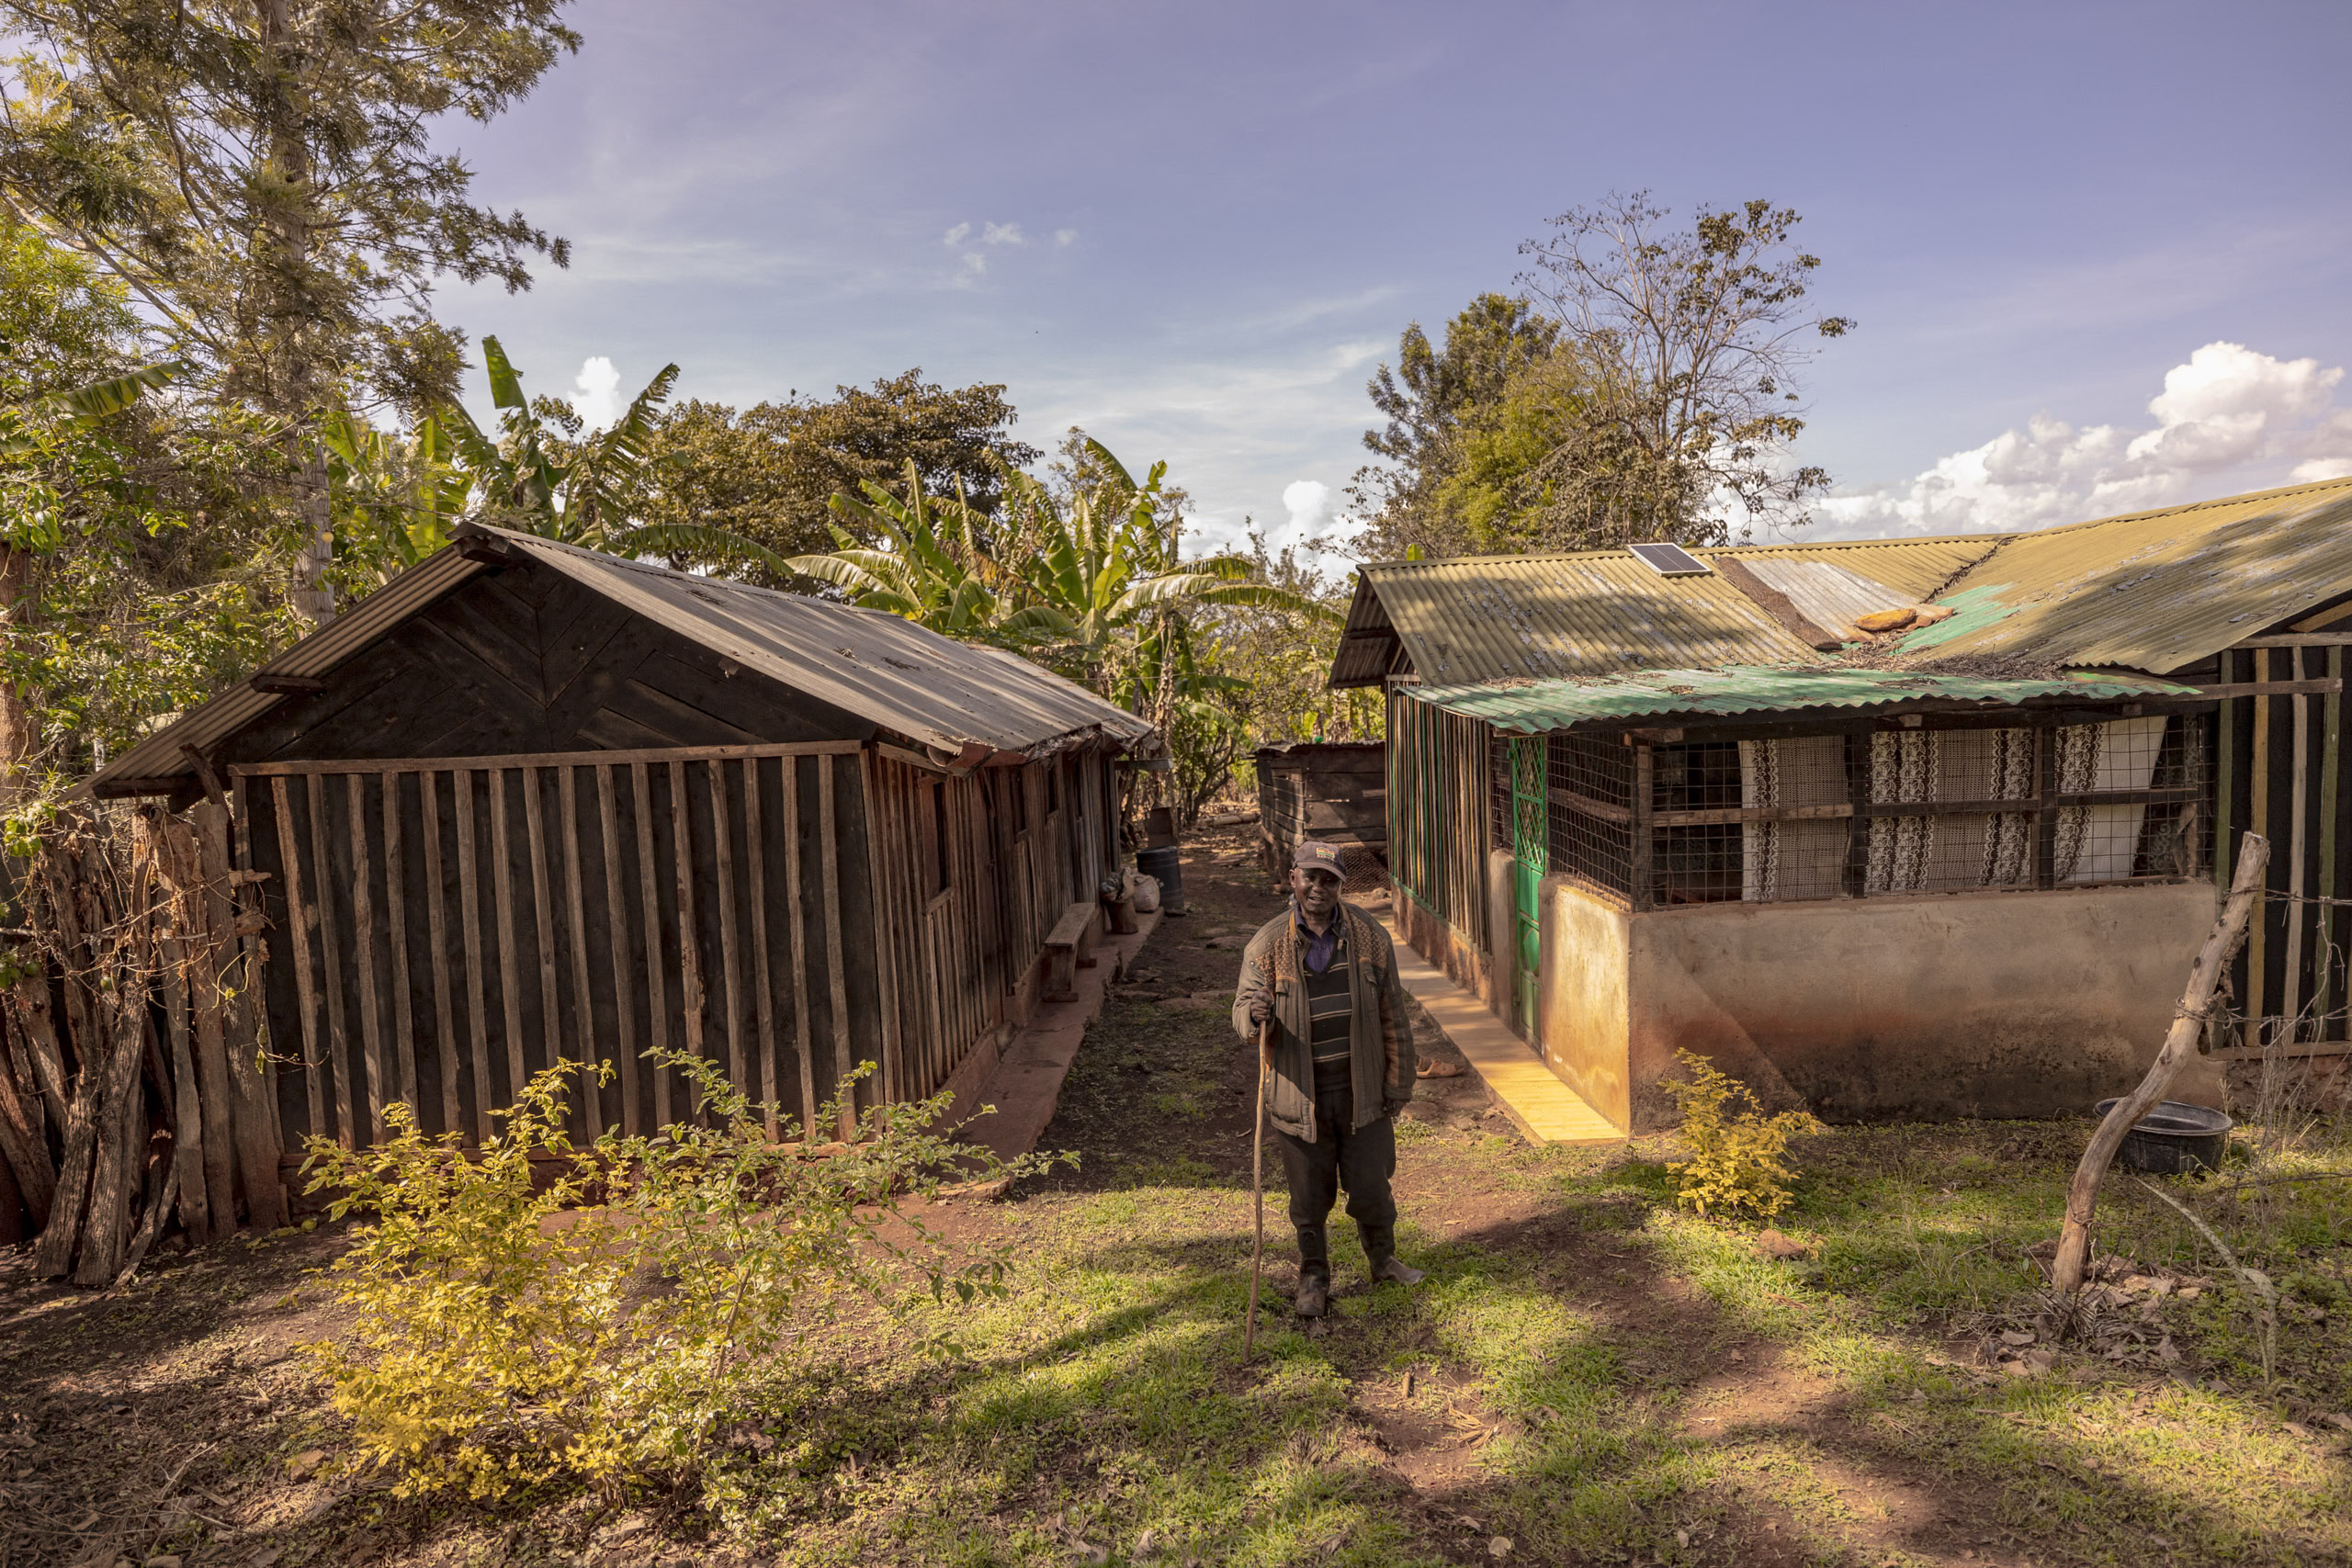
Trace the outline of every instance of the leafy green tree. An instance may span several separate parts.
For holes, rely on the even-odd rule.
[[[475,477],[459,457],[456,439],[439,415],[424,414],[402,435],[390,434],[345,410],[335,410],[322,422],[322,438],[329,453],[329,480],[338,569],[362,593],[445,547],[469,507]]]
[[[0,201],[118,279],[168,330],[174,353],[202,367],[208,387],[224,400],[249,403],[274,423],[295,476],[289,491],[302,519],[292,576],[298,608],[314,625],[331,617],[328,459],[317,422],[353,391],[418,411],[453,393],[460,343],[429,317],[429,293],[440,275],[527,287],[530,254],[565,262],[563,242],[468,198],[472,175],[456,153],[433,145],[438,121],[453,113],[485,122],[524,96],[578,36],[557,20],[563,0],[0,0],[0,24],[20,47],[0,68]]]
[[[1466,541],[1456,525],[1440,511],[1437,492],[1463,464],[1464,424],[1497,401],[1512,376],[1549,356],[1559,337],[1558,324],[1519,298],[1490,292],[1477,296],[1446,325],[1442,344],[1433,344],[1419,322],[1410,323],[1401,335],[1396,366],[1382,365],[1367,387],[1374,404],[1387,423],[1363,434],[1364,446],[1392,466],[1368,466],[1356,475],[1351,496],[1368,525],[1357,545],[1368,558],[1401,558],[1413,546],[1442,555],[1465,553]]]
[[[782,558],[730,530],[698,521],[644,521],[663,465],[652,441],[662,406],[680,371],[674,363],[659,371],[612,425],[592,433],[571,405],[560,399],[526,397],[521,379],[495,337],[485,337],[482,349],[494,406],[502,411],[496,440],[484,434],[460,404],[447,403],[437,415],[478,497],[470,516],[479,521],[631,558],[648,555],[752,566],[780,576],[789,570]]]
[[[1416,324],[1405,333],[1396,369],[1384,366],[1369,389],[1387,425],[1366,434],[1366,446],[1390,462],[1360,471],[1351,494],[1367,525],[1354,547],[1367,557],[1398,557],[1416,546],[1431,555],[1607,547],[1652,538],[1708,545],[1750,535],[1757,525],[1800,525],[1805,500],[1830,482],[1823,468],[1792,463],[1788,451],[1804,428],[1799,379],[1819,340],[1845,335],[1852,321],[1814,312],[1804,302],[1819,259],[1794,247],[1795,212],[1758,200],[1730,209],[1702,209],[1688,231],[1669,230],[1668,211],[1639,192],[1562,214],[1546,237],[1522,246],[1535,265],[1519,279],[1524,296],[1482,295],[1449,326],[1443,349],[1433,348]]]
[[[780,557],[822,552],[832,547],[832,529],[847,525],[861,544],[878,544],[883,536],[864,517],[838,513],[831,504],[835,494],[864,494],[865,485],[898,486],[910,463],[929,496],[958,495],[982,519],[997,513],[1005,475],[1036,460],[1040,453],[1008,434],[1017,416],[998,383],[950,389],[923,381],[918,368],[864,388],[838,387],[830,401],[792,397],[739,411],[723,404],[690,400],[666,412],[654,427],[647,447],[660,472],[645,499],[643,518],[650,525],[707,524],[759,544]]]
[[[288,635],[284,597],[255,565],[284,522],[266,498],[283,480],[266,426],[238,409],[146,395],[180,379],[182,365],[143,358],[147,338],[120,286],[29,229],[0,221],[0,811],[15,811],[39,792],[40,772],[75,773],[131,739],[151,721],[243,674]]]

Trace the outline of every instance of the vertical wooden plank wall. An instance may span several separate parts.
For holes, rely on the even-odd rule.
[[[989,1033],[1006,1021],[1008,998],[1033,973],[1046,936],[1071,901],[1091,900],[1102,880],[1118,870],[1115,807],[1108,759],[1100,752],[1086,753],[953,777],[876,754],[867,759],[865,784],[876,845],[874,890],[880,964],[889,978],[883,1018],[897,1044],[891,1097],[915,1100],[941,1091]],[[946,826],[944,885],[940,875],[941,822]]]
[[[885,1060],[888,958],[876,951],[877,897],[894,835],[875,833],[854,741],[695,751],[261,765],[237,771],[254,812],[255,863],[279,890],[287,937],[266,976],[283,1067],[276,1081],[285,1148],[313,1131],[356,1146],[381,1137],[384,1105],[406,1099],[429,1134],[456,1131],[471,1145],[496,1132],[490,1111],[513,1101],[522,1080],[560,1060],[614,1063],[614,1081],[598,1089],[585,1073],[573,1097],[573,1132],[646,1131],[694,1110],[678,1073],[639,1059],[650,1046],[699,1048],[755,1100],[775,1100],[802,1126],[858,1060]],[[919,925],[928,951],[944,964],[976,954],[973,931],[936,917]],[[988,862],[967,857],[957,880],[974,887],[987,880]],[[975,998],[956,997],[959,1028],[979,1017]],[[858,1104],[877,1103],[887,1085],[871,1081]]]

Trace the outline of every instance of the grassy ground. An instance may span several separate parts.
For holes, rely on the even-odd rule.
[[[1757,1227],[1706,1222],[1675,1208],[1667,1139],[1603,1150],[1529,1149],[1511,1139],[1472,1077],[1430,1081],[1399,1132],[1403,1251],[1430,1272],[1419,1291],[1362,1285],[1360,1254],[1341,1241],[1333,1317],[1311,1335],[1287,1316],[1291,1256],[1276,1195],[1258,1361],[1240,1359],[1250,1244],[1248,1061],[1224,1019],[1239,940],[1275,903],[1213,844],[1193,854],[1194,913],[1166,922],[1081,1052],[1047,1144],[1079,1151],[1080,1167],[954,1215],[958,1228],[1017,1244],[1014,1294],[958,1317],[963,1359],[944,1364],[913,1349],[914,1334],[853,1336],[847,1367],[784,1389],[771,1422],[721,1461],[727,1527],[671,1499],[614,1513],[568,1495],[495,1510],[452,1502],[395,1504],[353,1469],[290,1345],[334,1329],[304,1274],[334,1251],[324,1232],[172,1261],[122,1298],[80,1298],[0,1279],[0,1378],[21,1395],[0,1426],[0,1565],[180,1553],[186,1562],[1413,1563],[2352,1562],[2352,1180],[2277,1180],[2352,1170],[2344,1142],[2268,1148],[2261,1129],[2222,1179],[2163,1183],[2283,1292],[2277,1323],[2177,1213],[2119,1176],[2102,1206],[2100,1281],[2085,1335],[2055,1339],[2036,1262],[2087,1122],[1840,1128],[1798,1141],[1799,1195],[1760,1250]]]

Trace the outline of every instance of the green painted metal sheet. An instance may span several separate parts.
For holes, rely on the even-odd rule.
[[[1500,684],[1406,687],[1403,695],[1481,720],[1507,732],[1534,734],[1597,721],[1642,719],[1662,715],[1732,716],[1825,707],[1865,708],[1922,699],[2013,705],[2032,698],[2064,696],[2107,701],[2139,696],[2195,696],[2197,688],[2151,677],[2081,671],[2048,679],[2001,679],[1937,674],[1931,671],[1821,668],[1804,670],[1759,666],[1732,666],[1717,670],[1667,670],[1592,680],[1555,680]]]

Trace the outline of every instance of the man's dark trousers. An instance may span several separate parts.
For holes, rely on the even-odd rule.
[[[1316,1101],[1316,1142],[1308,1143],[1277,1130],[1289,1192],[1289,1216],[1297,1232],[1302,1279],[1313,1274],[1328,1281],[1330,1274],[1325,1222],[1342,1186],[1348,1193],[1347,1213],[1357,1224],[1371,1269],[1375,1270],[1393,1255],[1396,1210],[1390,1185],[1396,1160],[1392,1120],[1384,1116],[1350,1132],[1354,1114],[1353,1089],[1344,1073],[1335,1086],[1317,1081]]]

